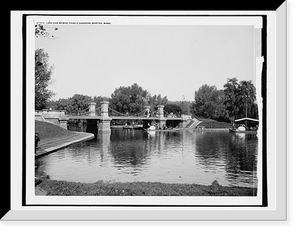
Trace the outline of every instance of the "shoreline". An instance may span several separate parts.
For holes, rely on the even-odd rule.
[[[45,155],[58,150],[66,147],[72,144],[93,139],[95,137],[93,133],[80,132],[74,131],[70,131],[66,129],[52,123],[44,121],[35,120],[35,132],[39,137],[39,141],[35,150],[35,158]]]
[[[75,130],[73,135],[57,138],[54,139],[56,140],[46,140],[42,143],[38,145],[35,156],[35,158],[37,158],[53,152],[71,145],[76,143],[90,140],[94,138],[95,137],[94,134],[90,133],[82,132],[75,132]]]
[[[36,195],[53,196],[257,196],[257,188],[239,187],[232,187],[219,185],[217,181],[215,181],[210,185],[188,184],[176,184],[156,182],[121,182],[107,183],[100,181],[93,183],[70,182],[47,179],[41,179],[40,183],[36,187]]]

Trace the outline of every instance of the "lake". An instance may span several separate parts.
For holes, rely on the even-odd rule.
[[[49,175],[51,179],[78,182],[95,182],[99,180],[106,182],[130,182],[139,181],[173,183],[181,183],[209,185],[216,179],[220,185],[230,186],[257,187],[257,173],[258,139],[255,134],[236,134],[223,131],[212,131],[190,130],[186,129],[175,132],[155,132],[149,133],[142,130],[128,130],[121,129],[117,130],[112,130],[111,133],[98,134],[96,138],[90,141],[75,144],[40,158],[41,166],[38,168]]]

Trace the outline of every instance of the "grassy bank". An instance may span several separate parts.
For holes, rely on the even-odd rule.
[[[172,184],[153,182],[144,182],[122,183],[105,183],[100,181],[95,183],[79,183],[44,179],[38,186],[44,191],[44,194],[52,196],[256,196],[257,189],[241,187],[230,187],[218,185],[216,181],[210,186],[207,186],[195,184]]]
[[[76,135],[76,133],[71,131],[69,131],[54,124],[42,121],[35,121],[35,132],[39,133],[39,136],[41,140],[40,143],[42,143],[46,141],[50,141],[54,139],[61,138],[63,138],[71,136]]]
[[[37,157],[41,156],[62,148],[69,146],[69,145],[94,138],[94,134],[82,132],[76,132],[67,130],[62,128],[58,126],[47,122],[39,121],[35,121],[35,133],[39,133],[40,141],[36,150],[35,155]]]

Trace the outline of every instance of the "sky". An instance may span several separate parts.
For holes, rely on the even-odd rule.
[[[228,78],[237,77],[238,80],[252,80],[255,85],[254,58],[254,26],[218,26],[196,25],[46,25],[46,29],[52,37],[40,37],[35,39],[35,48],[43,48],[49,55],[49,64],[54,66],[52,80],[48,88],[55,93],[54,99],[67,98],[77,94],[82,94],[90,96],[103,96],[110,97],[116,88],[123,86],[129,86],[136,83],[154,95],[167,96],[169,101],[193,101],[195,92],[204,84],[215,85],[218,89],[222,89]]]

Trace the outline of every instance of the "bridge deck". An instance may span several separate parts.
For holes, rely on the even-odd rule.
[[[159,118],[157,117],[144,117],[124,116],[108,116],[113,120],[159,120]],[[67,116],[68,119],[101,119],[101,117],[99,116]],[[165,117],[166,120],[174,120],[181,121],[184,119],[182,118],[177,118]]]

